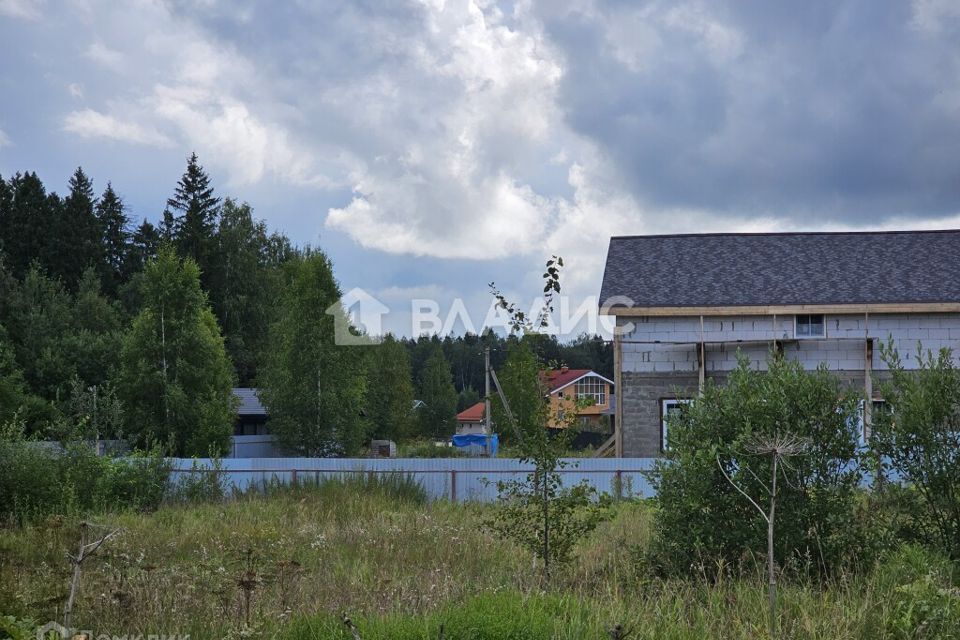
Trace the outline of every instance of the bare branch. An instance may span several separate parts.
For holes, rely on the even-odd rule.
[[[732,480],[725,470],[718,455],[717,455],[716,459],[719,467],[722,473],[729,483],[742,495],[758,510],[765,521],[769,523],[769,517],[765,511],[738,485]]]

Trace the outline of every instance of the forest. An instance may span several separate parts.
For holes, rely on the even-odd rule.
[[[219,194],[194,153],[165,203],[158,203],[159,214],[131,211],[111,181],[99,191],[81,167],[72,173],[64,197],[48,187],[34,171],[0,178],[0,424],[13,422],[35,439],[120,438],[140,447],[159,446],[173,455],[206,455],[225,451],[234,422],[232,386],[258,386],[278,437],[289,450],[306,455],[355,455],[372,436],[400,440],[451,435],[457,411],[478,401],[483,388],[483,350],[489,347],[494,368],[503,364],[511,337],[488,331],[485,335],[385,337],[380,343],[358,349],[334,345],[332,319],[323,312],[342,295],[332,262],[321,248],[300,244],[268,226],[247,203]],[[612,374],[612,348],[598,336],[582,335],[566,343],[545,336],[535,345],[543,361]],[[428,410],[413,412],[414,400],[421,400]]]

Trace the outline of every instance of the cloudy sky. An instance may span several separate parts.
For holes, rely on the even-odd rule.
[[[35,169],[49,187],[62,191],[73,168],[82,164],[100,189],[111,179],[137,218],[157,219],[192,149],[197,152],[221,193],[246,200],[272,227],[329,252],[344,290],[362,286],[395,309],[388,327],[408,334],[410,298],[435,297],[444,309],[459,295],[481,323],[489,298],[485,284],[494,279],[512,296],[534,295],[543,259],[554,253],[566,258],[566,291],[578,297],[598,294],[609,235],[737,230],[960,227],[960,3],[950,0],[768,2],[579,0],[535,2],[358,0],[351,2],[0,0],[0,174]]]

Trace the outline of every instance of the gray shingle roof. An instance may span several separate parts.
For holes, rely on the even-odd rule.
[[[601,305],[613,296],[628,296],[639,307],[791,305],[800,304],[858,304],[934,302],[960,302],[960,230],[930,231],[823,233],[720,234],[611,237],[601,292]]]
[[[233,393],[239,400],[239,404],[237,413],[241,416],[248,415],[267,415],[266,409],[264,408],[257,395],[258,388],[233,388]]]

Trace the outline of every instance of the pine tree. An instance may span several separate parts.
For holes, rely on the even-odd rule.
[[[192,153],[188,161],[186,171],[178,182],[173,196],[167,200],[167,205],[164,215],[163,231],[165,239],[173,240],[181,256],[192,258],[201,269],[201,278],[205,286],[209,282],[214,261],[214,237],[220,205],[220,198],[213,196],[214,190],[210,183],[210,178],[199,163],[196,153]]]
[[[126,263],[130,234],[127,228],[129,220],[125,213],[123,202],[113,189],[109,181],[96,207],[96,214],[102,246],[102,255],[99,264],[99,270],[105,289],[114,294],[127,275]]]
[[[420,411],[421,434],[436,438],[446,438],[455,432],[457,393],[453,385],[450,366],[443,354],[442,348],[437,344],[432,349],[423,366],[419,387],[419,398],[424,404]]]
[[[361,416],[365,400],[364,347],[336,345],[334,317],[326,312],[330,307],[339,303],[341,292],[334,278],[330,261],[322,252],[315,252],[287,264],[289,279],[278,307],[278,317],[271,327],[260,375],[261,396],[271,416],[271,430],[282,446],[295,453],[312,456],[348,455],[357,453],[367,437],[367,425]]]
[[[370,360],[368,383],[367,414],[372,424],[373,433],[376,437],[398,441],[408,438],[414,434],[414,416],[413,411],[414,393],[409,355],[404,345],[396,340],[392,335],[387,335],[381,343],[373,348]]]
[[[199,270],[193,259],[180,260],[170,248],[162,248],[156,259],[147,264],[142,284],[143,307],[123,341],[118,391],[126,410],[127,430],[140,445],[152,441],[171,445],[173,455],[202,456],[226,452],[235,416],[235,402],[232,392],[232,366],[227,358],[220,332],[199,281]]]

